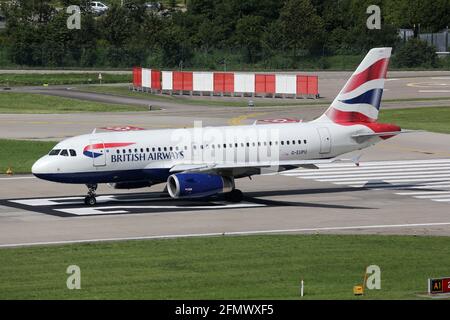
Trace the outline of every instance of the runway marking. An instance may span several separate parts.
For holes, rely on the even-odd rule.
[[[78,216],[100,215],[119,214],[131,213],[129,209],[173,209],[194,210],[205,209],[205,206],[167,206],[161,205],[157,206],[153,205],[148,205],[144,206],[117,206],[122,210],[111,210],[112,207],[89,207],[70,209],[55,209],[58,211]],[[229,209],[244,208],[265,207],[265,205],[252,203],[241,203],[237,204],[218,204],[211,207],[206,207],[209,209]],[[107,211],[101,211],[103,210],[109,210]]]
[[[280,173],[281,175],[322,182],[328,182],[341,186],[343,185],[355,188],[365,188],[377,190],[393,190],[395,194],[403,196],[410,196],[416,199],[430,200],[443,203],[447,202],[450,203],[450,159],[430,159],[428,160],[385,161],[361,162],[359,168],[353,164],[339,164],[339,163],[323,165],[318,165],[319,170],[301,169],[297,169]]]
[[[237,117],[231,118],[228,122],[229,125],[234,126],[240,125],[242,121],[246,120],[247,119],[257,117],[265,114],[267,113],[250,113],[252,114],[242,115]]]
[[[374,176],[369,174],[370,175],[365,175],[358,178],[352,177],[348,175],[343,175],[342,178],[336,178],[339,176],[329,176],[334,178],[321,179],[317,179],[318,181],[327,182],[343,182],[343,184],[349,183],[348,181],[362,181],[381,180],[388,182],[391,181],[391,182],[412,181],[427,181],[431,179],[431,178],[442,179],[445,181],[450,180],[450,174],[442,174],[428,175],[424,174],[418,175],[410,175],[404,178],[400,173],[396,175],[386,175],[382,176],[378,175]],[[394,178],[400,178],[398,179],[392,179]],[[426,178],[428,179],[421,179]]]
[[[92,207],[84,205],[84,196],[17,199],[0,199],[0,205],[8,206],[25,210],[62,217],[75,217],[126,214],[163,214],[207,210],[246,209],[273,206],[273,204],[267,203],[254,202],[250,199],[240,203],[230,203],[225,201],[220,197],[208,199],[175,200],[167,196],[163,196],[159,193],[143,193],[137,194],[129,193],[131,194],[97,195],[97,205]]]
[[[419,93],[450,93],[450,90],[419,90]]]
[[[165,239],[188,238],[203,237],[226,236],[236,236],[272,234],[295,233],[330,231],[362,230],[381,229],[409,228],[450,226],[450,222],[431,222],[429,223],[401,224],[373,225],[344,226],[330,227],[326,227],[287,229],[256,230],[242,231],[220,232],[203,233],[181,234],[156,235],[146,236],[127,237],[105,238],[81,239],[58,241],[47,241],[22,243],[4,244],[0,245],[0,248],[17,247],[29,246],[50,245],[78,244],[82,243],[105,242],[127,241],[138,240],[152,240]]]
[[[0,180],[19,180],[30,179],[34,179],[37,177],[31,176],[28,176],[24,177],[12,177],[4,178],[0,178]]]

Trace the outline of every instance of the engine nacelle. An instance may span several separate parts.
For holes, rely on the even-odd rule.
[[[138,181],[136,182],[127,182],[109,183],[108,185],[113,188],[116,189],[135,189],[149,187],[152,185],[151,182],[147,181]]]
[[[167,190],[172,198],[185,198],[204,197],[222,193],[231,192],[234,188],[234,179],[213,174],[189,173],[182,173],[169,176],[167,183]]]

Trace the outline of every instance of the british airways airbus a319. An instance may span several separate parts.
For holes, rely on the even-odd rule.
[[[57,144],[49,153],[38,160],[32,167],[32,173],[38,178],[59,183],[84,184],[89,188],[85,201],[86,205],[95,205],[97,184],[106,183],[117,189],[130,189],[148,187],[165,182],[167,191],[172,198],[197,198],[223,194],[225,199],[232,202],[242,201],[242,192],[235,188],[235,179],[266,173],[284,171],[300,167],[316,169],[318,164],[335,162],[337,156],[368,147],[402,132],[401,128],[395,125],[378,123],[377,120],[389,61],[392,48],[375,48],[370,51],[325,113],[312,122],[219,127],[118,132],[93,133],[67,139]]]

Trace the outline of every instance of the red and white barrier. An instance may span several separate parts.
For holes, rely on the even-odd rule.
[[[142,68],[133,68],[133,86],[136,88],[147,88],[165,93],[174,94],[216,94],[222,95],[226,94],[234,96],[239,95],[283,97],[319,97],[318,76],[311,76],[291,74],[272,74],[220,72],[196,72],[160,71]]]
[[[147,89],[156,90],[161,90],[161,75],[160,71],[144,68],[135,67],[137,68],[133,68],[133,85],[136,89],[143,90],[149,90]]]

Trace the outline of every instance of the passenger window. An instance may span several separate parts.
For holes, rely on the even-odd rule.
[[[298,144],[301,144],[301,140],[298,140]]]
[[[49,154],[51,156],[55,156],[59,154],[61,150],[59,149],[54,149],[50,151]]]
[[[286,141],[286,144],[289,145],[291,143],[288,141]]]
[[[158,147],[158,152],[161,152],[161,147]]]
[[[304,144],[307,144],[307,140],[304,140]]]
[[[284,141],[281,141],[281,145],[284,145]]]
[[[155,148],[153,146],[152,148],[152,152],[155,152]]]
[[[69,151],[71,156],[74,157],[78,156],[77,155],[75,150],[71,149]],[[117,151],[119,151],[118,149]]]
[[[63,149],[60,154],[62,156],[68,156],[69,155],[67,150],[65,149]]]

